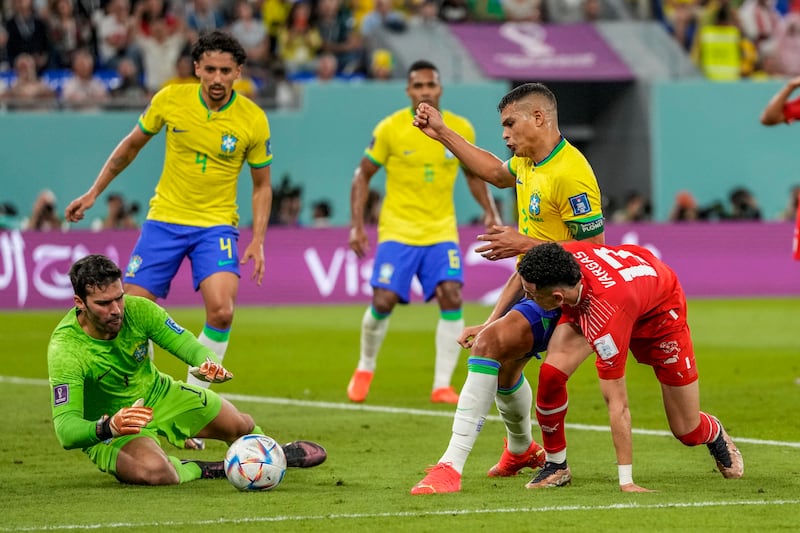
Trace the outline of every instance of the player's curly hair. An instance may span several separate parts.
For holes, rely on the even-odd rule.
[[[93,287],[102,289],[119,280],[122,276],[120,268],[106,256],[98,254],[89,255],[75,262],[70,269],[69,274],[70,279],[75,295],[85,301],[89,288]]]
[[[238,65],[243,65],[247,57],[246,52],[240,43],[233,37],[229,34],[218,30],[213,31],[201,34],[197,41],[192,47],[191,54],[194,62],[198,62],[206,52],[219,52],[230,53]]]
[[[535,284],[537,289],[545,289],[560,286],[574,287],[580,280],[581,276],[580,267],[572,254],[557,243],[543,243],[529,250],[523,257],[518,266],[518,271],[520,275],[526,282]]]
[[[552,107],[554,111],[557,110],[557,101],[555,95],[549,88],[542,84],[537,82],[532,82],[519,85],[506,94],[500,101],[498,105],[498,111],[502,112],[510,104],[515,103],[529,96],[533,95],[540,96],[546,99]]]

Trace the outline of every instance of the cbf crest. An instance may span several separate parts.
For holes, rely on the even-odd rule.
[[[384,263],[379,266],[379,271],[378,282],[385,284],[390,284],[394,271],[394,266],[390,263]]]
[[[536,192],[531,195],[529,203],[529,211],[532,216],[538,216],[541,211],[541,199],[539,194],[540,193]]]
[[[221,153],[225,155],[230,155],[235,152],[238,141],[237,137],[231,133],[223,133],[221,140]]]
[[[149,349],[148,342],[146,341],[141,344],[137,346],[133,353],[133,356],[136,361],[140,363],[147,357],[149,356]]]

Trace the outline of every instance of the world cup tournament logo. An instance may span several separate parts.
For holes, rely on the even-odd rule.
[[[142,258],[138,254],[131,257],[126,269],[125,278],[133,278],[138,270],[141,266],[142,262]]]

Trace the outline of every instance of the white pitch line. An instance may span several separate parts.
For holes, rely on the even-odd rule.
[[[800,504],[800,500],[744,500],[734,501],[675,502],[654,504],[640,504],[633,502],[604,505],[575,505],[486,509],[461,509],[373,513],[349,513],[325,515],[255,517],[231,519],[222,518],[210,520],[179,521],[123,522],[88,524],[67,524],[38,527],[29,526],[18,528],[9,528],[0,526],[0,531],[7,532],[85,530],[108,528],[183,527],[188,526],[229,525],[307,521],[326,521],[329,527],[331,520],[353,520],[391,518],[406,518],[435,516],[507,514],[512,513],[526,513],[606,511],[645,510],[718,507],[739,506],[779,506]]]
[[[417,409],[397,407],[318,401],[223,393],[220,395],[232,401],[277,405],[286,405],[326,409],[412,415],[452,418],[453,413],[449,411]],[[800,449],[800,442],[770,440],[766,440],[742,437],[730,436],[738,443],[796,448]],[[15,377],[11,376],[0,376],[0,383],[6,383],[24,385],[49,385],[48,380],[44,379]],[[570,423],[565,426],[573,430],[577,430],[601,432],[610,432],[609,426]],[[642,435],[672,437],[671,432],[663,430],[653,430],[633,428],[632,433]],[[500,416],[491,415],[486,418],[493,421],[501,421]]]
[[[447,411],[440,411],[394,407],[346,403],[340,403],[257,396],[234,394],[221,394],[226,398],[232,401],[281,405],[287,405],[328,409],[374,412],[397,414],[406,414],[452,418],[454,413]],[[730,436],[738,443],[742,443],[800,448],[800,442],[768,440]],[[603,432],[610,432],[610,426],[607,426],[569,423],[565,426],[570,429]],[[631,433],[643,435],[673,437],[671,432],[663,430],[653,430],[633,428]],[[502,421],[500,417],[495,415],[489,415],[486,419],[494,421]],[[533,425],[537,425],[534,420]]]

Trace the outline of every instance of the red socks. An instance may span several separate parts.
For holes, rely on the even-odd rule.
[[[677,437],[685,446],[696,446],[701,444],[713,442],[718,435],[720,430],[719,422],[711,416],[701,411],[700,414],[700,424],[694,430],[687,434]]]
[[[542,430],[543,446],[547,452],[554,453],[564,450],[566,446],[566,440],[564,428],[564,421],[566,416],[568,404],[568,397],[566,385],[568,378],[566,374],[545,362],[540,369],[536,403],[536,414],[538,422]]]

